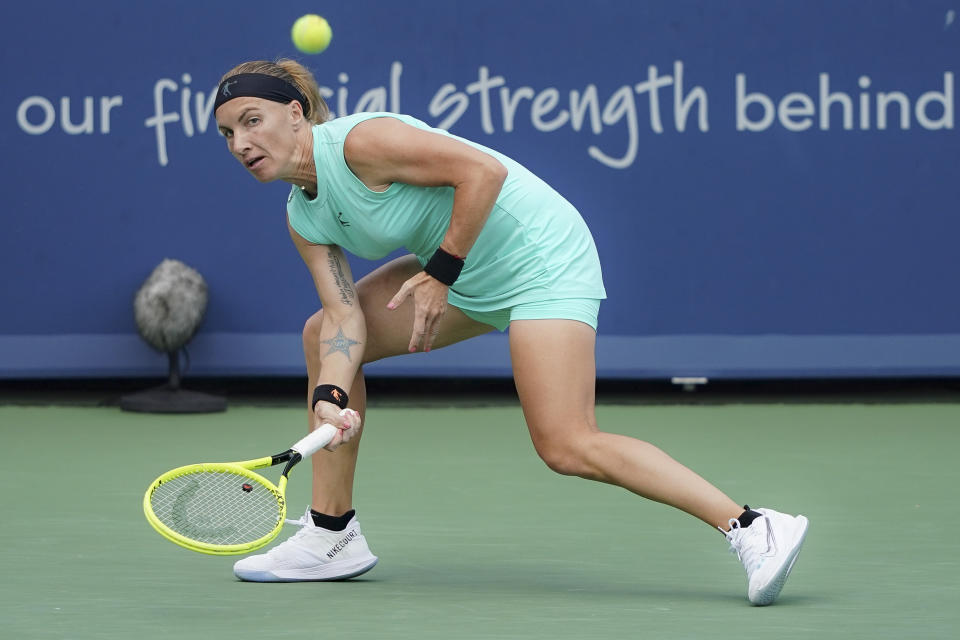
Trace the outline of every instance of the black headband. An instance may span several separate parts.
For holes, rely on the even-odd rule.
[[[301,104],[304,114],[308,116],[308,105],[305,97],[294,85],[280,78],[271,75],[256,73],[244,73],[228,77],[219,85],[214,106],[214,113],[223,104],[234,98],[241,97],[255,97],[286,104],[292,101],[297,101]]]

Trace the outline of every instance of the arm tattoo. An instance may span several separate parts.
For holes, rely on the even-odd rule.
[[[353,287],[344,271],[338,255],[332,252],[328,256],[328,266],[332,275],[333,275],[340,294],[340,300],[344,305],[352,306],[355,295]]]
[[[324,354],[323,358],[335,352],[340,352],[345,354],[348,360],[352,362],[350,354],[350,348],[361,343],[350,338],[344,335],[341,327],[338,327],[338,331],[336,336],[330,339],[321,341],[324,344],[329,345],[329,350]]]

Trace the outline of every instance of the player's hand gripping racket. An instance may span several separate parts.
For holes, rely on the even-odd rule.
[[[324,424],[282,453],[262,458],[230,463],[206,463],[183,466],[164,473],[149,486],[143,500],[143,509],[149,523],[165,538],[190,550],[216,555],[232,555],[246,553],[264,546],[277,536],[283,526],[286,514],[285,492],[289,473],[294,466],[327,445],[337,434],[338,429],[330,424]],[[276,465],[286,463],[276,486],[253,470]]]

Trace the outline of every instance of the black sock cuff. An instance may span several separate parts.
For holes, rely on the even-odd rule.
[[[761,513],[751,510],[748,505],[744,505],[745,511],[737,518],[741,528],[746,528],[757,518],[762,517]]]
[[[314,523],[317,526],[332,531],[343,531],[347,526],[355,514],[355,510],[352,509],[340,516],[331,516],[311,509],[310,513]]]

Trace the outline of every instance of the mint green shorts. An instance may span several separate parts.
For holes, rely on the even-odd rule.
[[[547,319],[565,319],[576,320],[589,325],[596,331],[598,324],[598,315],[601,300],[590,298],[566,298],[551,300],[523,303],[510,308],[486,312],[461,309],[467,316],[476,321],[490,325],[501,331],[505,331],[512,320]]]

